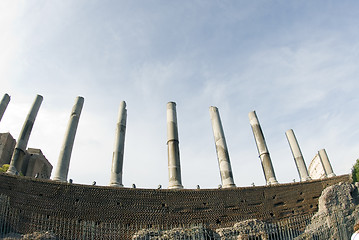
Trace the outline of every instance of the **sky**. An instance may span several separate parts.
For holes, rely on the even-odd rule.
[[[227,143],[235,184],[239,187],[266,185],[247,113],[255,110],[264,133],[277,179],[281,184],[300,180],[285,133],[289,129],[293,129],[307,165],[321,148],[326,150],[336,175],[348,174],[359,155],[359,99],[357,95],[359,84],[359,1],[302,1],[186,0],[182,1],[152,0],[87,0],[21,1],[1,0],[0,8],[0,98],[7,92],[12,98],[0,123],[0,132],[10,132],[16,140],[37,93],[44,97],[28,143],[29,148],[39,148],[54,167],[54,173],[73,104],[77,96],[83,96],[85,101],[75,139],[68,178],[79,184],[91,184],[94,180],[98,185],[107,186],[109,182],[119,103],[123,100],[127,102],[127,119],[123,173],[123,185],[130,188],[134,182],[138,188],[168,187],[166,111],[166,102],[175,101],[177,106],[182,183],[185,188],[216,188],[221,183],[209,111],[210,106],[218,107]]]

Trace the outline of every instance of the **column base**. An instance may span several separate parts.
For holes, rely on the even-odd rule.
[[[308,177],[303,178],[302,177],[301,182],[308,181],[312,180],[311,177],[308,176]]]
[[[59,182],[63,182],[67,183],[67,179],[64,179],[59,177],[55,177],[51,180]]]
[[[273,185],[280,184],[278,182],[275,178],[271,178],[267,181],[267,185]]]
[[[181,184],[177,184],[175,185],[170,185],[169,184],[168,189],[183,189],[183,186]]]
[[[124,185],[120,183],[110,183],[109,186],[118,187],[124,187]]]
[[[15,167],[10,165],[9,169],[5,172],[8,174],[15,175],[19,175],[19,173]]]
[[[237,186],[234,184],[225,184],[227,185],[222,185],[222,188],[234,188]]]

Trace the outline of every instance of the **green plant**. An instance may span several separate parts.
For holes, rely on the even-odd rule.
[[[9,164],[3,164],[1,168],[0,166],[0,172],[6,172],[9,168]]]
[[[8,164],[3,164],[1,168],[0,166],[0,172],[6,173],[9,168],[10,165]],[[18,175],[20,176],[24,176],[22,172],[19,172]]]
[[[357,159],[355,164],[353,165],[352,170],[352,176],[353,182],[359,182],[359,159]]]

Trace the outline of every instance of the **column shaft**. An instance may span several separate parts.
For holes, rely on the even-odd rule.
[[[116,135],[114,148],[113,155],[111,173],[110,182],[110,186],[114,186],[123,187],[122,180],[123,163],[124,149],[125,138],[126,126],[127,113],[126,106],[126,102],[122,101],[119,108],[118,119],[116,131]]]
[[[266,144],[263,133],[261,128],[256,114],[255,111],[253,111],[249,113],[250,126],[251,125],[254,136],[256,142],[257,148],[261,162],[267,185],[273,184],[277,184],[279,182],[277,182],[275,174]]]
[[[169,184],[168,189],[179,189],[183,188],[181,181],[180,157],[179,150],[179,144],[178,131],[177,122],[176,107],[176,103],[170,101],[167,105],[167,135],[168,157],[168,162],[169,180]]]
[[[24,123],[16,144],[12,157],[9,168],[7,172],[7,173],[14,174],[14,175],[19,173],[18,172],[22,171],[22,166],[23,158],[26,153],[26,150],[29,138],[39,109],[43,100],[43,98],[41,95],[37,95],[29,113],[28,114]]]
[[[332,167],[327,154],[325,149],[321,149],[318,153],[319,156],[322,163],[324,169],[327,176],[328,177],[332,177],[336,176],[333,171]]]
[[[77,97],[76,100],[75,104],[72,109],[72,110],[65,135],[64,141],[61,149],[58,161],[57,166],[53,179],[54,180],[56,181],[67,182],[67,178],[69,169],[70,160],[72,152],[74,142],[77,129],[79,120],[84,102],[84,98],[82,97]]]
[[[296,138],[292,129],[286,131],[286,136],[291,149],[294,160],[299,174],[300,180],[303,181],[311,180],[310,176],[309,176],[308,172],[303,156]]]
[[[222,125],[218,109],[219,108],[211,106],[210,109],[210,114],[215,143],[217,155],[220,171],[221,179],[223,188],[234,187],[235,187],[231,165],[228,150]]]
[[[10,96],[8,94],[4,94],[4,95],[1,101],[0,106],[0,122],[6,109],[10,100]]]

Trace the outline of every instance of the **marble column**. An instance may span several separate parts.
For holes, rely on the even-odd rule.
[[[123,165],[124,147],[125,140],[126,124],[127,114],[126,105],[125,101],[122,101],[119,108],[118,119],[116,131],[116,135],[114,148],[113,155],[111,172],[110,181],[110,186],[114,186],[123,187],[122,180]]]
[[[12,157],[9,168],[7,172],[7,173],[15,175],[18,175],[21,170],[22,172],[22,167],[23,159],[26,153],[26,150],[29,138],[39,109],[43,100],[43,98],[41,95],[37,95],[29,113],[28,114],[24,123],[16,144]]]
[[[180,158],[179,149],[178,126],[177,128],[176,102],[167,102],[167,138],[168,160],[169,182],[168,189],[179,189],[183,188],[181,180]]]
[[[288,129],[285,133],[292,152],[293,157],[299,174],[300,180],[301,181],[306,181],[311,180],[310,176],[309,176],[308,172],[303,156],[296,138],[293,130],[292,129]]]
[[[209,110],[211,119],[216,149],[217,155],[220,171],[221,179],[223,188],[235,187],[231,165],[227,146],[224,133],[223,128],[220,117],[219,112],[217,107],[211,106]]]
[[[8,94],[4,94],[4,95],[1,101],[0,106],[0,122],[6,109],[10,100],[10,96]]]
[[[72,110],[68,124],[67,129],[63,143],[58,160],[56,170],[54,175],[53,180],[63,182],[67,182],[67,178],[68,174],[71,155],[79,120],[83,106],[84,102],[84,98],[80,96],[76,98],[75,104],[72,109]]]
[[[267,148],[263,133],[261,128],[256,114],[255,111],[253,111],[249,113],[250,126],[251,125],[254,136],[256,142],[257,148],[261,162],[267,185],[276,184],[278,184],[272,164],[268,149]]]
[[[319,156],[321,161],[326,174],[328,178],[336,176],[333,171],[332,167],[327,154],[325,149],[321,149],[318,153]]]

